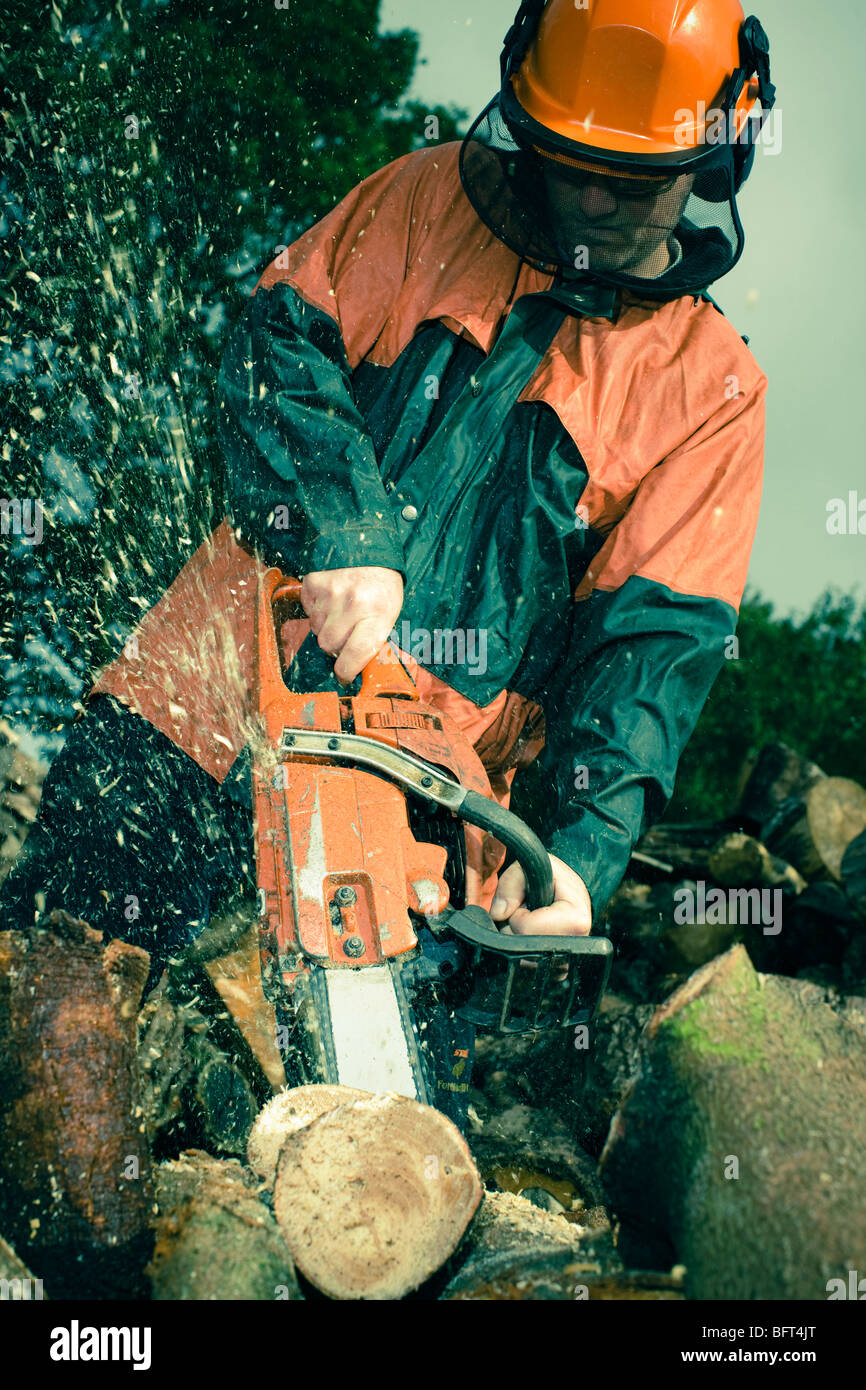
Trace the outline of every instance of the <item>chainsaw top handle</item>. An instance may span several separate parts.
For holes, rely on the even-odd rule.
[[[385,643],[380,651],[367,662],[361,674],[360,695],[366,698],[381,696],[399,696],[417,701],[419,696],[413,680],[389,645]],[[284,602],[302,609],[301,596],[302,581],[296,578],[280,576],[279,571],[272,571],[273,576],[271,595],[271,603]]]

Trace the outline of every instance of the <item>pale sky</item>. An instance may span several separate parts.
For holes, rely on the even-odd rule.
[[[738,331],[750,338],[750,347],[769,380],[765,487],[760,522],[752,558],[750,582],[782,612],[804,613],[828,584],[866,598],[866,534],[828,535],[828,503],[853,491],[866,505],[866,300],[862,245],[866,228],[866,173],[863,64],[866,53],[866,3],[862,0],[830,0],[820,7],[808,0],[755,0],[755,10],[769,36],[782,139],[778,156],[759,151],[753,174],[739,202],[748,244],[739,266],[710,290]],[[514,0],[382,0],[381,29],[413,28],[421,35],[421,59],[411,94],[419,100],[461,106],[476,115],[498,87],[500,44],[518,6]]]

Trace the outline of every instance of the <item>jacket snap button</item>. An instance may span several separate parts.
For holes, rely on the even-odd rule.
[[[402,508],[401,514],[404,519],[408,521],[413,521],[417,518],[418,514],[417,508],[413,504],[408,504]]]
[[[474,378],[471,378],[471,393],[474,397],[478,397],[481,393],[483,388],[482,383]]]

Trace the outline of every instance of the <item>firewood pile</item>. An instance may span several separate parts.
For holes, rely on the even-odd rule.
[[[0,930],[0,1280],[42,1280],[46,1298],[145,1298],[161,1300],[543,1300],[825,1299],[828,1280],[866,1266],[866,947],[866,792],[848,779],[830,777],[783,745],[770,745],[744,769],[736,814],[711,825],[660,824],[644,835],[606,917],[618,949],[609,991],[591,1027],[572,1032],[479,1040],[466,1138],[443,1114],[408,1099],[321,1086],[287,1089],[272,1018],[257,978],[254,908],[241,904],[209,928],[192,959],[178,961],[144,1002],[147,955],[55,910],[28,933]],[[23,788],[40,784],[17,750],[1,766],[0,807],[13,816]]]

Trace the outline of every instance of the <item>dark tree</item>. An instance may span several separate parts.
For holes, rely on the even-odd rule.
[[[418,55],[414,32],[378,33],[378,0],[345,0],[333,5],[146,0],[137,5],[58,1],[50,6],[0,4],[4,163],[0,199],[10,265],[3,288],[0,370],[7,400],[0,498],[40,500],[44,510],[41,544],[8,533],[0,536],[5,581],[0,599],[0,712],[35,730],[65,729],[76,698],[224,513],[212,393],[225,336],[263,266],[368,173],[427,140],[429,114],[438,116],[440,141],[456,138],[460,113],[404,101]]]

